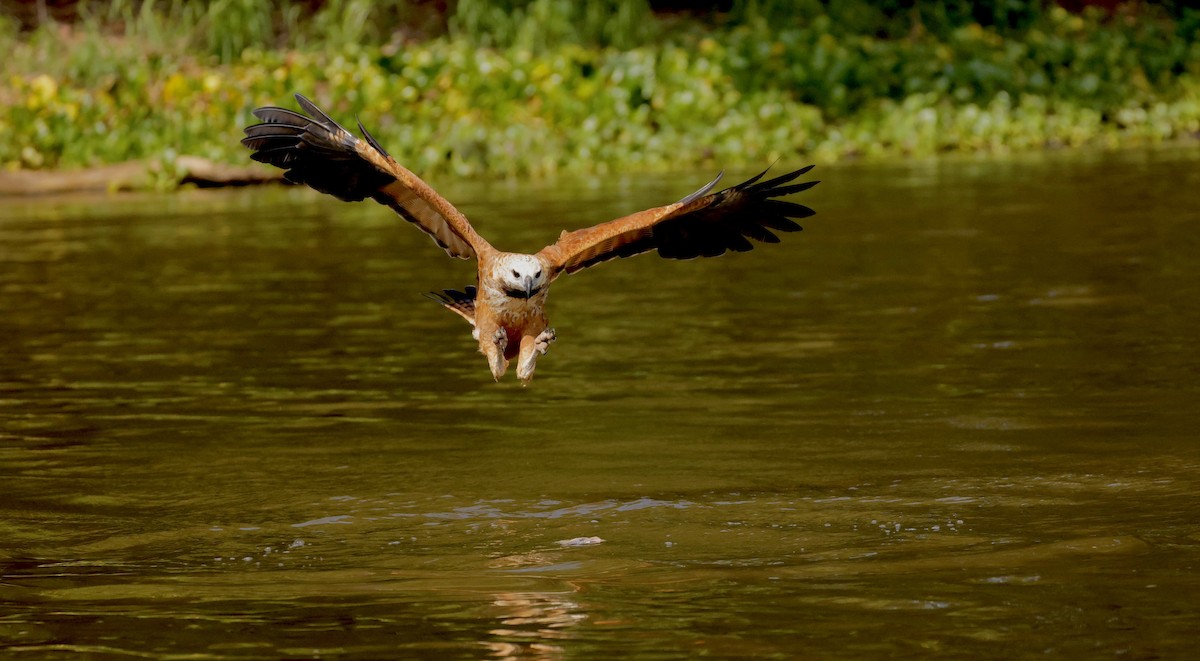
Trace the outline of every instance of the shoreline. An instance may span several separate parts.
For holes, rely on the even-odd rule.
[[[0,199],[34,199],[82,193],[134,193],[151,191],[176,192],[192,189],[233,188],[281,184],[287,185],[281,170],[257,164],[233,165],[199,157],[185,155],[176,157],[172,164],[166,166],[161,159],[145,159],[85,168],[0,170]],[[1164,140],[1151,142],[1134,136],[1127,140],[1097,141],[1075,145],[1056,145],[1037,148],[963,151],[955,150],[916,155],[897,151],[865,157],[845,157],[823,163],[827,165],[875,164],[1005,159],[1074,154],[1100,154],[1141,151],[1170,151],[1200,148],[1200,132]],[[478,176],[463,176],[442,172],[436,174],[439,179],[478,179]],[[649,174],[673,171],[662,169],[632,169],[628,172]],[[535,180],[565,176],[579,176],[578,173],[561,172],[554,175],[530,178]],[[497,175],[496,179],[511,178],[511,175]],[[816,161],[815,154],[804,156]]]

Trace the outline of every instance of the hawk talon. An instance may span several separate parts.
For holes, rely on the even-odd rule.
[[[493,335],[493,341],[502,355],[507,350],[508,339],[507,332],[502,328],[498,328]]]
[[[556,339],[556,332],[554,328],[547,328],[540,333],[535,340],[535,350],[541,355],[545,355],[548,351],[549,347]]]

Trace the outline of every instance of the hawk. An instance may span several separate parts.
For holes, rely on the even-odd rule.
[[[538,357],[545,354],[557,335],[548,323],[545,308],[549,287],[554,280],[612,259],[656,251],[662,258],[683,259],[720,256],[728,251],[745,252],[755,246],[748,239],[766,243],[780,242],[772,230],[790,232],[802,230],[793,220],[815,214],[811,207],[775,199],[812,188],[818,181],[791,183],[814,167],[809,166],[760,183],[765,172],[731,188],[710,194],[722,175],[677,202],[639,212],[585,229],[563,232],[554,243],[533,254],[502,252],[479,235],[462,213],[409,170],[397,163],[359,122],[363,140],[355,137],[304,96],[294,95],[305,114],[278,107],[261,107],[252,112],[262,123],[245,128],[242,143],[253,150],[252,159],[284,169],[286,179],[346,201],[376,200],[425,232],[451,257],[477,260],[476,285],[429,295],[473,325],[473,336],[487,360],[494,379],[499,380],[515,358],[517,377],[527,385],[532,377]]]

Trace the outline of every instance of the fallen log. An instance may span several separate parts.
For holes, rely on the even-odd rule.
[[[153,182],[162,178],[164,169],[160,160],[145,160],[74,170],[32,170],[0,171],[0,196],[41,195],[80,192],[115,191],[150,188]],[[202,187],[243,186],[283,181],[279,171],[257,166],[233,166],[214,162],[200,157],[180,156],[175,159],[171,177],[179,184],[192,184]]]

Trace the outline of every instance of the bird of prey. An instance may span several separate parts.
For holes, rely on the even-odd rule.
[[[557,337],[544,312],[549,285],[562,274],[571,274],[611,259],[655,251],[665,259],[686,259],[752,250],[749,239],[772,244],[780,240],[771,230],[794,232],[802,228],[791,219],[809,217],[815,212],[805,205],[774,199],[809,189],[819,182],[791,183],[814,166],[809,166],[760,183],[766,171],[738,185],[710,194],[722,175],[677,202],[639,212],[585,229],[563,232],[554,243],[533,254],[502,252],[479,235],[464,215],[408,169],[397,163],[359,122],[364,141],[351,134],[304,96],[294,95],[305,114],[278,107],[261,107],[252,112],[262,123],[246,127],[243,144],[253,150],[252,159],[284,169],[286,179],[349,202],[370,198],[388,207],[429,235],[451,257],[477,260],[477,283],[460,291],[448,289],[430,296],[468,321],[494,378],[499,380],[515,357],[517,377],[526,385],[531,380],[537,360]]]

